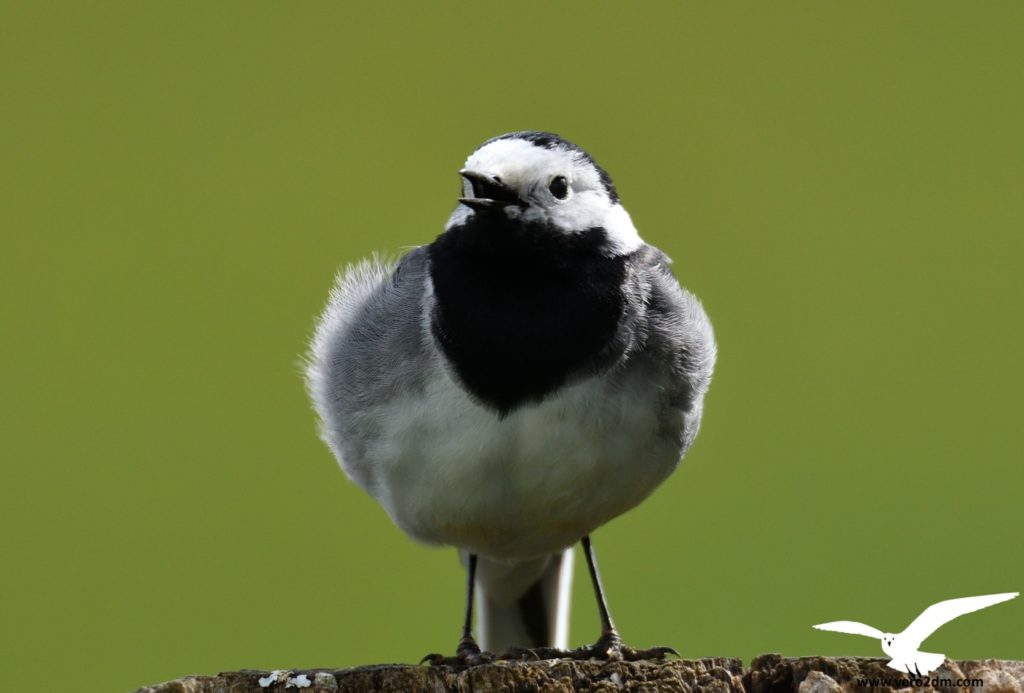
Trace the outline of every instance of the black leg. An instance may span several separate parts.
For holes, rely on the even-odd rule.
[[[468,573],[465,618],[461,639],[457,648],[457,655],[479,655],[481,651],[472,634],[472,617],[474,597],[475,577],[477,562],[477,555],[470,553],[468,563]]]
[[[587,563],[590,576],[600,615],[602,631],[602,640],[609,638],[618,638],[618,634],[612,621],[608,608],[604,591],[596,565],[596,561],[589,536],[585,536],[581,541]]]
[[[624,645],[610,616],[604,591],[599,575],[593,550],[589,536],[584,536],[581,541],[585,555],[600,615],[602,632],[600,637],[594,645],[581,648],[570,653],[573,658],[622,659],[633,661],[644,659],[662,659],[668,654],[679,654],[671,647],[658,647],[647,649],[638,649]]]
[[[437,654],[427,655],[422,661],[435,665],[470,666],[500,659],[549,659],[566,658],[578,660],[592,659],[636,661],[650,659],[660,660],[670,653],[678,656],[678,652],[669,647],[657,647],[646,649],[638,649],[624,645],[612,621],[597,567],[592,545],[588,535],[581,540],[599,611],[602,633],[596,644],[569,651],[565,651],[550,647],[513,647],[507,652],[496,655],[481,651],[472,634],[472,617],[477,559],[476,555],[469,555],[465,616],[462,635],[455,658]]]
[[[611,618],[604,591],[597,568],[593,548],[589,536],[584,536],[581,541],[601,621],[601,635],[595,644],[568,651],[562,651],[548,647],[514,648],[509,653],[501,655],[502,658],[517,659],[552,659],[565,657],[580,660],[595,658],[604,660],[629,658],[636,650],[624,646]],[[641,657],[631,657],[637,660]],[[653,656],[659,656],[656,652]]]
[[[483,653],[472,635],[472,620],[477,562],[477,556],[470,553],[468,561],[468,573],[466,593],[465,618],[462,630],[462,636],[458,644],[455,657],[449,657],[439,654],[429,654],[422,659],[420,663],[427,662],[434,666],[446,665],[451,666],[469,666],[493,660],[493,654]]]

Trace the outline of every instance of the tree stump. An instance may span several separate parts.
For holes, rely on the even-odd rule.
[[[556,660],[500,662],[468,667],[397,665],[375,665],[344,669],[308,669],[270,672],[245,670],[210,676],[191,676],[154,686],[140,688],[136,693],[297,693],[353,692],[405,693],[414,691],[477,693],[485,691],[508,692],[648,692],[665,691],[687,693],[857,693],[934,689],[949,693],[1021,693],[1024,688],[1024,662],[1004,660],[949,661],[926,677],[908,677],[885,667],[887,659],[816,657],[785,658],[777,654],[758,655],[748,668],[737,658],[626,662]]]

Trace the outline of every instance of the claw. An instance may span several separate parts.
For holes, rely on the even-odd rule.
[[[426,663],[432,666],[444,666],[467,667],[493,662],[497,658],[491,653],[481,651],[475,642],[460,642],[455,655],[451,657],[439,654],[428,654],[420,660],[420,664]]]
[[[639,649],[624,645],[616,632],[613,631],[602,636],[594,645],[581,647],[566,654],[571,658],[578,659],[618,660],[622,661],[661,660],[670,654],[681,658],[680,652],[671,647],[658,647]]]
[[[673,648],[669,647],[658,647],[643,649],[637,649],[629,647],[622,647],[622,657],[627,661],[654,660],[661,660],[665,659],[667,655],[671,654],[681,659],[680,653]]]
[[[633,652],[638,653],[641,659],[663,659],[669,654],[681,659],[682,655],[674,648],[666,646],[661,646],[659,647],[649,648],[645,650],[633,650]]]
[[[426,663],[430,666],[438,666],[469,667],[492,662],[496,658],[490,653],[482,653],[478,655],[458,655],[451,657],[438,654],[434,654],[428,655],[421,660],[420,664]]]
[[[432,666],[454,666],[467,667],[497,661],[535,661],[565,659],[581,661],[593,659],[607,661],[619,661],[664,660],[669,654],[681,659],[681,655],[675,648],[663,646],[643,649],[639,649],[624,645],[616,638],[600,639],[597,643],[572,650],[565,650],[549,647],[514,647],[498,654],[460,649],[455,656],[449,657],[439,654],[430,654],[420,660],[420,664],[427,663]]]

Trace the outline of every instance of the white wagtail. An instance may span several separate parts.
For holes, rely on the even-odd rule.
[[[503,649],[561,652],[567,645],[572,545],[582,542],[598,604],[603,633],[595,645],[563,654],[631,659],[664,655],[670,648],[638,650],[624,646],[609,616],[589,539],[590,532],[643,501],[675,468],[697,433],[717,351],[711,325],[699,301],[675,281],[665,254],[641,240],[607,173],[584,150],[552,133],[514,132],[487,141],[468,157],[462,175],[462,195],[441,236],[392,263],[367,260],[343,270],[320,319],[309,353],[307,385],[321,422],[321,433],[349,477],[380,503],[401,530],[422,543],[457,546],[469,572],[464,627],[456,658],[432,657],[431,662],[475,662]],[[483,654],[471,634],[475,587],[476,601]]]

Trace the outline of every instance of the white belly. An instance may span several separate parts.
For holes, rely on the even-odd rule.
[[[448,544],[499,560],[524,559],[547,554],[569,546],[605,522],[635,506],[672,472],[680,456],[679,443],[670,435],[659,435],[658,388],[649,378],[604,375],[568,387],[538,405],[523,406],[503,419],[474,403],[438,364],[423,395],[388,404],[366,414],[381,433],[366,449],[360,465],[372,471],[368,491],[378,499],[396,523],[411,536],[427,543]]]

